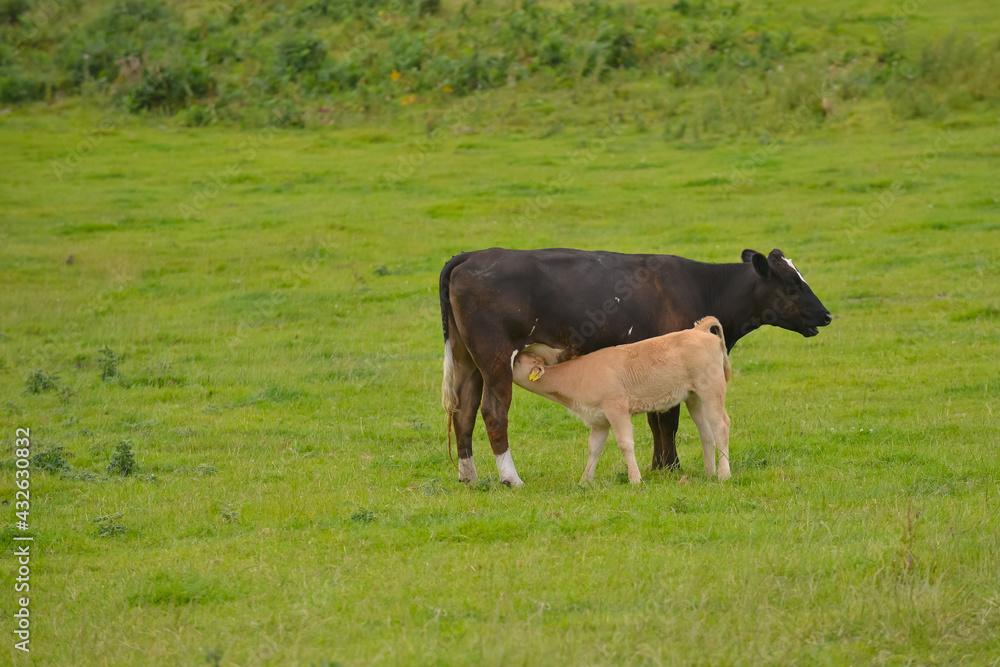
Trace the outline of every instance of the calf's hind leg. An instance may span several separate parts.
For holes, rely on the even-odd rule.
[[[615,433],[615,438],[622,453],[625,458],[630,482],[634,484],[642,482],[640,472],[635,458],[633,430],[628,411],[623,409],[605,409],[605,413]]]
[[[729,454],[728,442],[729,436],[729,418],[725,411],[723,402],[718,400],[704,400],[693,394],[686,402],[690,414],[698,429],[702,444],[705,473],[709,477],[716,476],[716,451],[718,451],[720,460],[718,470],[719,480],[730,479]]]

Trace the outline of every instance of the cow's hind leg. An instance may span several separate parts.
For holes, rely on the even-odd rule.
[[[460,338],[455,337],[446,345],[445,356],[445,375],[443,393],[443,401],[446,410],[450,411],[457,444],[459,460],[459,480],[468,484],[474,484],[479,480],[473,458],[472,440],[476,417],[483,397],[483,377]]]
[[[497,462],[500,481],[507,486],[514,487],[522,486],[523,482],[518,475],[510,451],[508,437],[508,416],[512,398],[512,376],[508,367],[505,372],[501,371],[488,378],[484,378],[485,383],[483,396],[482,413],[493,452]]]
[[[609,433],[609,425],[606,424],[598,426],[593,426],[590,433],[588,449],[589,449],[588,460],[584,471],[580,483],[593,482],[595,475],[597,463],[606,443]]]

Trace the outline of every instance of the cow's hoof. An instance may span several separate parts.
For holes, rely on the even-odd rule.
[[[501,480],[504,485],[511,488],[515,488],[523,486],[523,481],[519,478],[514,478],[512,479],[507,479]]]
[[[471,457],[459,460],[459,481],[471,486],[478,483],[478,476],[473,459]]]

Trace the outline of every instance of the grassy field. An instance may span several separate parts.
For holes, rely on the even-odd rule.
[[[459,117],[435,133],[407,116],[351,129],[185,128],[163,116],[133,117],[72,101],[0,114],[0,428],[3,434],[3,662],[40,665],[527,664],[996,664],[1000,650],[1000,254],[1000,118],[977,107],[903,122],[884,100],[864,100],[821,123],[775,116],[771,132],[713,139],[669,136],[615,113],[616,94],[594,106],[602,122],[554,127],[543,108],[562,93],[519,107],[529,125],[503,125],[513,91],[479,93]],[[447,458],[440,394],[442,350],[436,276],[453,253],[496,245],[521,248],[557,246],[676,254],[706,261],[735,262],[744,248],[784,250],[836,318],[816,339],[766,327],[740,342],[731,356],[732,480],[721,484],[703,477],[696,428],[682,415],[679,473],[647,472],[636,489],[624,483],[621,455],[609,444],[592,486],[577,485],[586,457],[586,428],[556,405],[517,389],[511,417],[511,448],[525,487],[501,487],[480,421],[475,442],[481,485],[465,489]],[[15,428],[31,428],[31,660],[13,648]],[[648,466],[652,439],[637,417],[637,457]]]

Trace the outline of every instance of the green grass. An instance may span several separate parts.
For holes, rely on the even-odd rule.
[[[543,139],[544,113],[533,114],[535,133],[497,123],[511,92],[483,97],[481,118],[449,126],[429,144],[422,123],[393,122],[348,130],[184,129],[157,117],[117,119],[60,179],[52,166],[100,126],[102,112],[78,103],[0,115],[1,429],[9,462],[16,427],[32,428],[32,473],[32,664],[588,664],[994,664],[1000,649],[999,427],[1000,196],[995,177],[1000,131],[995,115],[954,111],[940,119],[898,120],[885,101],[869,100],[847,115],[762,137],[666,140],[627,121],[609,130],[570,123]],[[526,487],[501,487],[480,422],[474,443],[483,484],[465,489],[448,461],[439,399],[442,350],[436,276],[452,253],[495,245],[666,252],[708,261],[737,261],[743,248],[784,249],[837,319],[815,339],[765,327],[736,346],[729,397],[734,479],[722,485],[704,478],[695,428],[684,414],[679,443],[683,474],[648,472],[639,488],[621,483],[622,456],[609,444],[592,487],[576,485],[586,458],[586,428],[557,406],[518,390],[511,416],[512,452]],[[640,465],[651,460],[650,436],[638,417]],[[0,470],[2,498],[14,499],[14,468]],[[129,443],[132,475],[108,468]],[[16,598],[5,578],[5,629]],[[15,530],[2,533],[10,571]],[[608,118],[611,101],[597,101],[594,112]],[[26,665],[9,640],[2,653]]]

